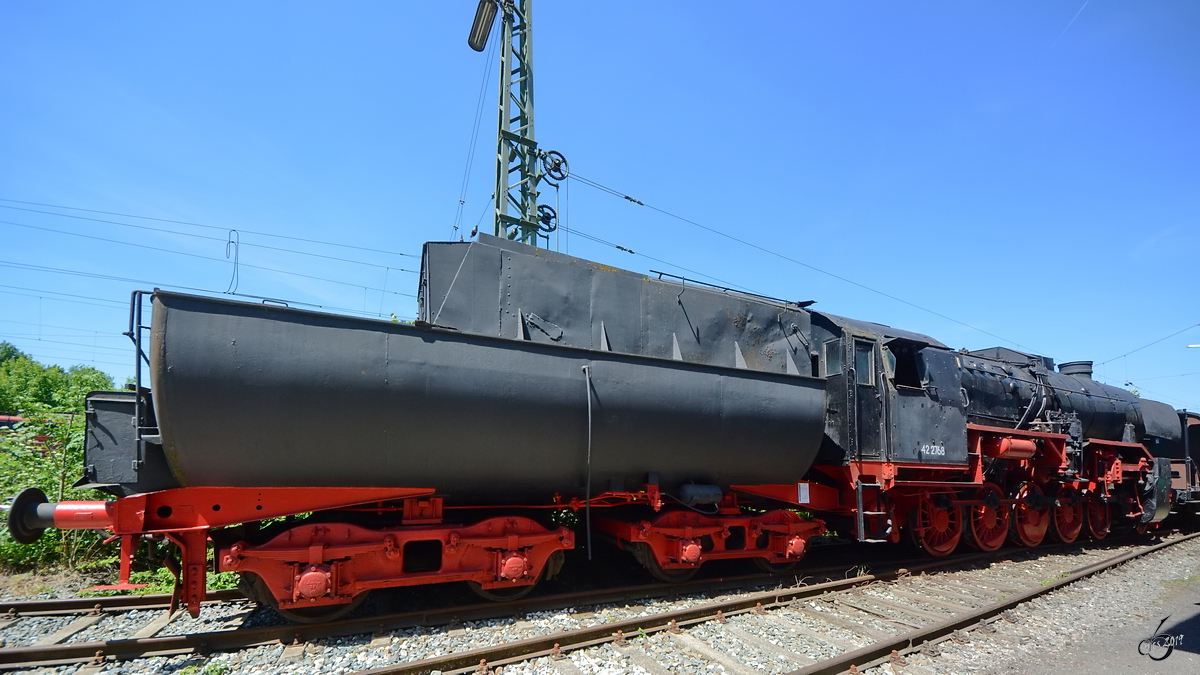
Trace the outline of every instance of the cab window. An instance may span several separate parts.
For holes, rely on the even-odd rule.
[[[842,358],[841,343],[840,339],[835,339],[824,342],[824,362],[825,366],[824,373],[826,377],[833,375],[840,374],[842,370]]]
[[[894,360],[894,382],[896,386],[918,388],[922,387],[922,365],[919,351],[914,345],[902,343],[892,343],[885,348]]]
[[[869,385],[873,384],[873,368],[874,346],[872,343],[860,342],[856,342],[855,349],[855,366],[857,383],[863,385]]]

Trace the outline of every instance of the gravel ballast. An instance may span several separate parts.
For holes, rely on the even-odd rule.
[[[1193,540],[1136,560],[1022,605],[985,629],[966,632],[966,639],[941,641],[933,648],[906,655],[907,666],[877,666],[868,673],[981,673],[987,675],[1012,675],[1034,671],[1099,675],[1113,673],[1200,672],[1200,626],[1196,625],[1200,599],[1200,540]],[[586,626],[594,626],[708,602],[708,596],[698,595],[627,605],[571,608],[446,627],[405,629],[388,633],[318,640],[285,650],[285,645],[273,644],[227,654],[151,658],[107,664],[103,670],[89,669],[86,673],[172,673],[187,669],[196,675],[348,673],[463,651]],[[853,614],[839,612],[836,603],[807,599],[763,617],[750,613],[730,617],[728,626],[713,622],[692,628],[683,636],[663,632],[645,636],[630,635],[628,646],[608,645],[567,653],[564,660],[541,658],[503,668],[504,675],[715,673],[783,673],[799,666],[785,657],[796,653],[805,663],[865,644],[862,636],[844,628],[833,629],[812,619],[830,611],[845,620]],[[279,621],[271,610],[254,610],[244,603],[207,607],[198,621],[184,615],[166,627],[160,635],[209,630],[237,624],[258,625]],[[71,638],[72,642],[126,636],[158,615],[156,611],[137,611],[111,617]],[[1184,633],[1183,643],[1166,660],[1156,662],[1138,654],[1138,645],[1169,614],[1163,633]],[[989,579],[989,572],[1010,569],[1034,584],[1062,565],[1047,559],[999,564],[992,570],[960,572],[962,581]],[[26,644],[72,619],[61,617],[29,618],[0,631],[9,646]],[[779,621],[819,632],[842,649],[779,625]],[[866,594],[895,602],[906,600],[877,585]],[[76,665],[35,671],[54,675],[78,672]],[[908,627],[873,625],[872,630],[893,634],[908,631]],[[756,644],[737,641],[737,630],[760,637]],[[711,660],[717,651],[728,661],[723,664]],[[930,612],[937,607],[917,604]]]
[[[1006,614],[1006,618],[989,623],[989,631],[973,630],[967,633],[968,642],[942,641],[934,647],[905,657],[910,666],[894,668],[886,664],[867,673],[979,673],[983,675],[1021,675],[1031,672],[1053,672],[1057,674],[1104,675],[1111,673],[1200,673],[1200,549],[1200,540],[1192,540],[1132,561],[1028,602]],[[1162,661],[1155,661],[1138,653],[1139,642],[1153,635],[1158,624],[1168,616],[1160,632],[1173,635],[1184,634],[1183,645]]]

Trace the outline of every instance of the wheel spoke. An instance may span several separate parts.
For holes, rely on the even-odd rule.
[[[971,507],[970,514],[971,518],[970,527],[972,545],[987,552],[998,550],[1003,544],[1008,534],[1010,513],[1008,508],[999,503],[1004,494],[998,486],[988,483],[975,492],[974,500],[986,502]]]
[[[927,493],[919,498],[917,506],[913,509],[909,529],[914,543],[934,557],[943,557],[950,554],[957,546],[963,535],[963,521],[962,510],[958,507],[940,508]]]
[[[1077,490],[1072,486],[1063,484],[1058,487],[1053,514],[1051,532],[1056,539],[1064,543],[1072,543],[1077,539],[1082,530],[1084,522],[1084,505],[1080,498]]]
[[[1020,484],[1013,497],[1022,501],[1012,506],[1012,515],[1010,537],[1015,544],[1030,547],[1038,546],[1044,539],[1050,526],[1050,509],[1044,505],[1044,493],[1038,485],[1032,482],[1027,482]]]

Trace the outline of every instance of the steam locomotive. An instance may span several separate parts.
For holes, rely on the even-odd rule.
[[[76,487],[106,490],[115,500],[50,503],[36,488],[20,493],[9,510],[8,525],[16,541],[34,542],[46,528],[106,528],[121,539],[121,587],[127,587],[133,552],[144,538],[168,539],[178,547],[182,600],[198,615],[208,570],[241,572],[248,593],[298,622],[332,618],[355,607],[372,589],[463,581],[487,599],[517,598],[560,571],[567,550],[616,543],[662,581],[684,581],[708,560],[745,558],[773,572],[791,567],[830,525],[863,541],[910,541],[936,557],[964,546],[985,550],[1106,536],[1114,527],[1153,529],[1171,509],[1200,499],[1192,454],[1200,450],[1200,417],[1092,380],[1090,362],[1065,363],[1004,348],[956,352],[931,337],[813,310],[811,304],[751,295],[668,275],[646,276],[483,234],[477,241],[424,245],[417,322],[404,324],[170,292],[134,293],[130,327],[139,361],[147,363],[151,387],[88,395],[85,472]]]

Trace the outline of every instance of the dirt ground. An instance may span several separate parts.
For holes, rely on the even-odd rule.
[[[0,599],[7,600],[77,597],[82,589],[102,583],[108,583],[102,579],[112,575],[88,575],[66,570],[49,570],[26,573],[18,573],[0,572]]]

